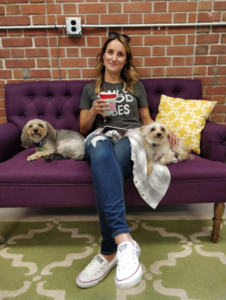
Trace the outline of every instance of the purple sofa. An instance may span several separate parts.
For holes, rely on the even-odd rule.
[[[33,162],[27,162],[27,156],[34,152],[34,148],[24,150],[21,146],[20,136],[25,123],[34,118],[38,118],[48,121],[57,129],[71,129],[79,131],[79,104],[82,91],[87,81],[45,81],[40,82],[29,82],[17,84],[6,84],[5,99],[7,119],[7,123],[0,125],[0,207],[64,207],[95,206],[95,197],[92,182],[91,168],[86,161],[80,161],[64,160],[50,163],[40,159]],[[201,156],[194,154],[195,159],[168,165],[171,175],[171,184],[160,204],[195,203],[215,203],[215,213],[212,237],[212,242],[217,242],[224,209],[224,203],[226,196],[226,127],[212,122],[208,121],[202,133],[201,144]],[[201,82],[197,80],[173,79],[147,79],[142,81],[147,92],[149,106],[152,119],[156,117],[161,94],[188,99],[202,99]],[[147,205],[140,196],[133,183],[133,177],[125,179],[125,202],[127,206]]]

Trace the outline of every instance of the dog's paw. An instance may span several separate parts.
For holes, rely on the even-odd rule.
[[[33,155],[29,155],[31,156],[27,157],[27,161],[35,161],[37,158]]]
[[[179,161],[184,161],[188,159],[194,159],[194,157],[190,154],[183,152],[185,153],[180,154],[178,157]]]
[[[147,167],[147,175],[150,175],[152,171],[152,166],[150,165],[148,166]]]
[[[159,161],[161,165],[165,165],[169,164],[169,163],[165,157],[163,156]]]

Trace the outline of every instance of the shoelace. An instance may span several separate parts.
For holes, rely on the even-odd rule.
[[[101,267],[100,269],[100,264],[98,265],[96,265],[96,263],[98,255],[96,256],[92,259],[92,260],[86,267],[84,270],[88,270],[92,269],[92,273],[93,273],[93,271],[96,276],[98,272],[99,273],[104,267],[105,265],[105,261]]]
[[[122,253],[118,253],[118,261],[117,265],[118,267],[118,271],[120,271],[127,266],[132,263],[136,264],[137,259],[137,255],[136,252],[140,250],[138,249],[137,249],[133,246],[134,247],[129,247],[127,251],[124,250]]]

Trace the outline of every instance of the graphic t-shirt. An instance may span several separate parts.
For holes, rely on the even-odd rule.
[[[134,128],[142,126],[139,115],[139,108],[146,107],[148,106],[146,92],[144,87],[141,82],[137,82],[134,86],[134,92],[133,94],[128,91],[123,91],[123,82],[114,84],[106,82],[104,82],[104,86],[107,91],[109,90],[116,93],[116,111],[109,117],[104,118],[100,113],[96,118],[94,124],[94,129],[103,127],[107,125],[112,126],[126,128]],[[95,101],[101,97],[95,94],[95,83],[93,82],[86,85],[83,91],[80,104],[80,108],[87,109],[89,110],[93,106]]]

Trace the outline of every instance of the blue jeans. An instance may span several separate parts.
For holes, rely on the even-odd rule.
[[[114,254],[117,250],[117,246],[114,240],[114,237],[123,233],[129,233],[130,230],[126,223],[126,214],[124,200],[124,178],[132,175],[133,162],[131,160],[131,146],[128,138],[124,138],[120,140],[115,144],[113,144],[110,138],[105,135],[100,134],[96,135],[93,135],[86,141],[85,150],[87,161],[90,163],[92,172],[93,184],[95,191],[96,200],[98,213],[100,222],[101,232],[103,239],[101,243],[101,253],[107,255]]]

